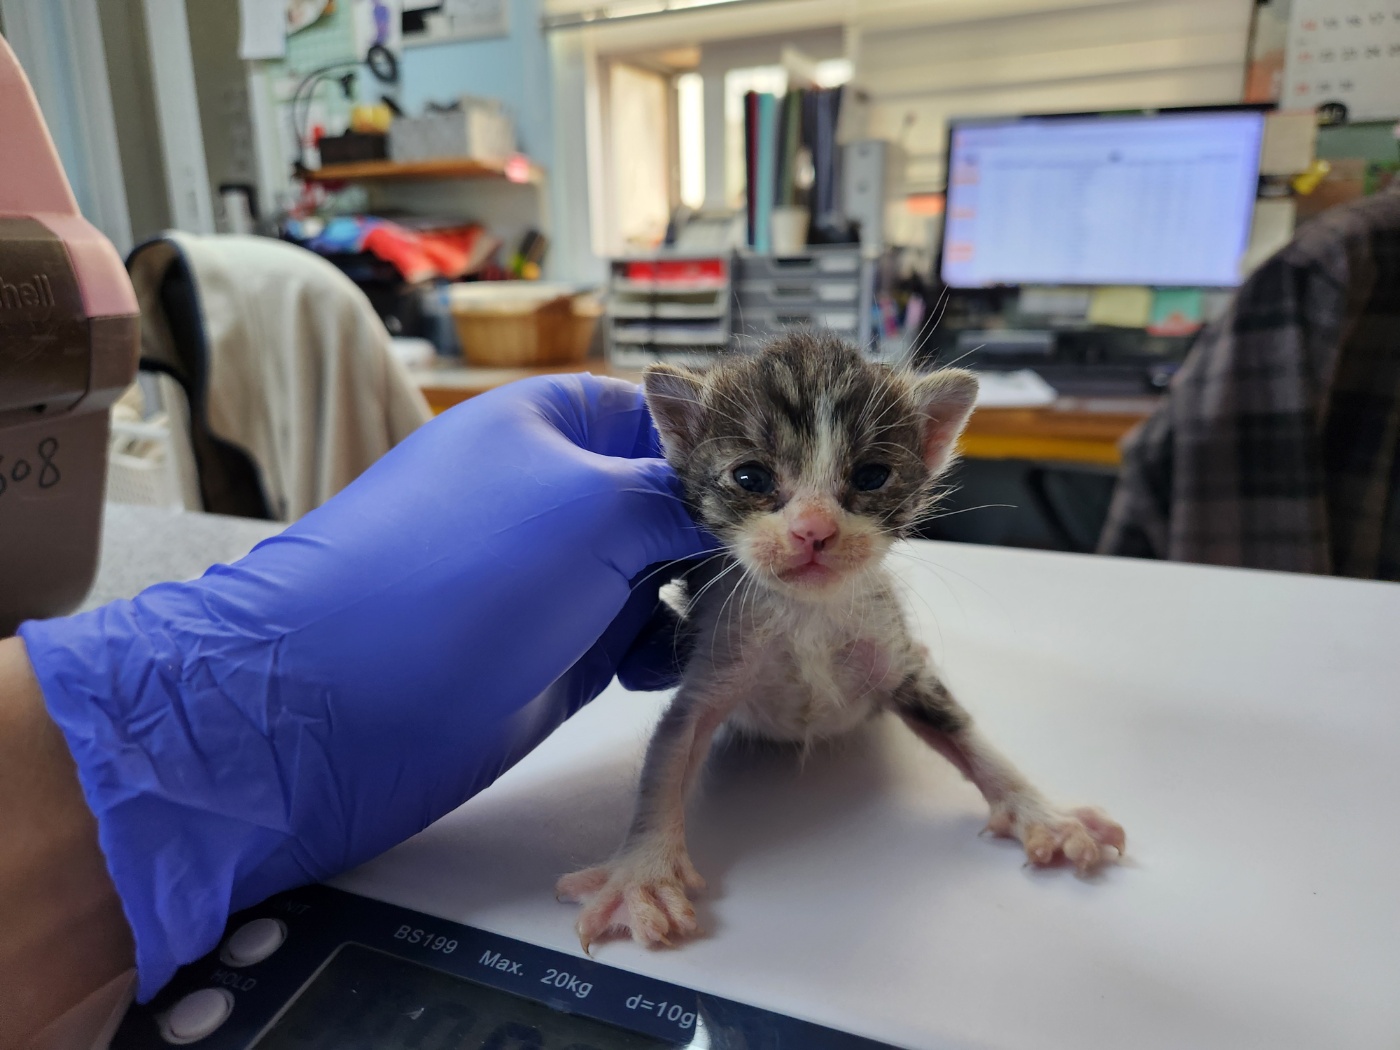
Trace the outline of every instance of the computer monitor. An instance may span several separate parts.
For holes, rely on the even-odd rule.
[[[1233,286],[1239,284],[1257,190],[1264,112],[1255,108],[1221,108],[1197,110],[1166,110],[1124,115],[1079,115],[957,120],[950,124],[947,191],[941,273],[944,284],[957,289],[1031,284],[1192,286]]]

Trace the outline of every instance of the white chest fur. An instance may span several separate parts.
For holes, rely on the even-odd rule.
[[[741,697],[728,722],[734,728],[766,738],[807,743],[849,732],[879,710],[890,691],[913,667],[913,651],[901,610],[883,576],[872,574],[841,595],[822,602],[805,602],[755,586],[739,586],[726,607],[722,598],[707,595],[709,608],[696,610],[700,630],[698,652],[722,650],[731,656]],[[735,602],[743,604],[741,613],[733,615]]]

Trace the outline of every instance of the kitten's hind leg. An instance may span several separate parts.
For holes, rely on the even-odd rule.
[[[704,881],[690,862],[685,841],[685,802],[690,789],[707,754],[715,732],[738,700],[738,688],[717,680],[698,686],[689,681],[684,683],[657,726],[647,752],[633,822],[619,852],[606,864],[561,877],[555,889],[559,897],[583,904],[576,928],[586,953],[591,943],[608,935],[629,933],[637,942],[649,947],[667,946],[698,931],[696,915],[688,894],[704,889]]]
[[[908,678],[893,691],[890,701],[898,714],[920,738],[949,760],[982,792],[991,809],[988,829],[999,835],[1014,837],[1021,842],[1031,863],[1041,866],[1049,865],[1062,855],[1084,873],[1112,859],[1109,847],[1119,856],[1125,851],[1126,840],[1123,828],[1100,811],[1089,806],[1066,811],[1051,805],[1023,775],[981,735],[968,715],[931,671],[925,670]]]

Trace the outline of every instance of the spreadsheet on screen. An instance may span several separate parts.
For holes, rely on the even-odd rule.
[[[1233,286],[1240,281],[1240,263],[1247,247],[1255,198],[1264,116],[1254,110],[1105,117],[1018,119],[956,123],[950,135],[949,177],[942,273],[946,284],[963,288],[1019,284],[1134,284],[1164,286]]]

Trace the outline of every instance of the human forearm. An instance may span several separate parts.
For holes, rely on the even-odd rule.
[[[531,380],[484,395],[423,427],[330,501],[232,565],[214,567],[198,580],[160,585],[88,613],[22,624],[10,677],[18,738],[47,737],[46,776],[64,784],[31,791],[38,746],[14,743],[13,779],[27,784],[0,807],[0,837],[11,808],[29,821],[0,890],[10,911],[49,889],[23,880],[42,872],[88,873],[108,895],[113,885],[133,939],[120,941],[124,963],[135,955],[139,1001],[149,1001],[178,969],[215,948],[230,914],[288,888],[330,878],[401,842],[485,787],[602,689],[622,667],[640,681],[674,646],[633,653],[658,606],[656,563],[696,556],[708,547],[677,496],[675,475],[660,457],[639,391],[623,383],[585,376]],[[56,935],[82,937],[84,966],[111,974],[89,942],[112,925],[89,917],[103,898],[87,883],[42,921],[31,915],[11,957],[21,964]],[[32,812],[36,800],[67,800],[64,818]],[[59,962],[71,984],[85,970]],[[15,917],[0,910],[0,939]]]
[[[24,1046],[36,1031],[135,964],[131,935],[99,848],[96,822],[86,806],[66,742],[49,715],[23,645],[17,638],[0,641],[0,1047]]]

